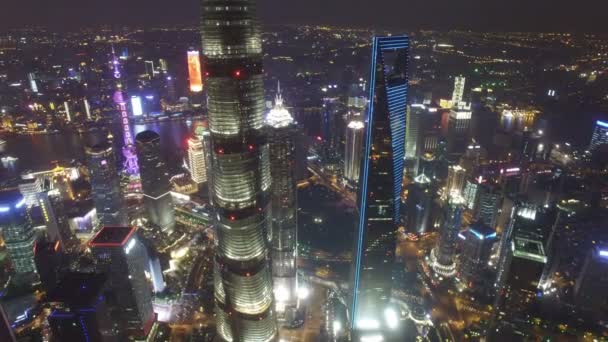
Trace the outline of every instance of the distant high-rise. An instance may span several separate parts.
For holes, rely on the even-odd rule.
[[[115,226],[113,227],[104,227],[90,240],[89,245],[97,260],[99,270],[108,276],[109,285],[115,301],[111,304],[118,308],[120,317],[121,327],[131,338],[142,338],[148,335],[155,321],[155,314],[152,307],[152,290],[144,271],[149,269],[149,258],[145,247],[139,240],[136,228]]]
[[[268,127],[268,135],[270,150],[272,184],[271,188],[272,218],[271,242],[270,246],[274,292],[278,318],[285,319],[296,316],[288,313],[295,311],[297,304],[297,289],[296,266],[297,242],[297,205],[295,171],[295,138],[296,130],[292,116],[283,105],[280,88],[278,88],[275,105],[266,117],[265,122]]]
[[[349,184],[354,187],[357,187],[359,181],[361,165],[361,160],[363,153],[363,146],[364,124],[360,121],[352,121],[347,125],[345,144],[344,167],[344,177]]]
[[[422,148],[422,136],[423,130],[422,123],[425,110],[425,106],[420,104],[415,104],[408,106],[406,123],[407,121],[406,134],[406,142],[405,153],[406,165],[409,171],[415,174],[417,167],[417,163],[421,154]]]
[[[111,321],[104,294],[106,279],[106,275],[93,273],[68,273],[53,290],[48,296],[48,300],[51,304],[51,313],[48,317],[53,339],[57,341],[79,341],[100,342],[107,341],[110,337]]]
[[[216,323],[219,337],[226,341],[271,341],[276,339],[278,333],[274,312],[271,271],[268,260],[268,232],[272,223],[268,213],[271,181],[270,170],[270,151],[263,132],[264,103],[261,29],[255,16],[256,2],[252,0],[244,0],[236,3],[232,0],[202,0],[202,43],[204,56],[211,149],[212,199],[215,209],[216,252],[215,279]]]
[[[447,138],[446,136],[447,146],[447,153],[452,156],[455,155],[459,155],[463,154],[468,146],[471,139],[471,125],[472,113],[470,104],[462,103],[452,109],[449,114],[448,121]]]
[[[358,206],[359,219],[355,237],[355,246],[351,279],[351,326],[355,336],[365,337],[384,333],[395,325],[396,314],[389,305],[392,281],[392,269],[394,264],[396,239],[395,233],[400,219],[401,194],[405,152],[406,106],[408,87],[408,79],[407,75],[409,40],[408,36],[393,36],[389,37],[374,37],[373,42],[369,89],[370,102],[366,119],[362,165],[359,185]]]
[[[466,79],[462,76],[459,76],[455,77],[453,94],[452,97],[452,105],[454,106],[458,106],[463,100],[463,99],[465,84]]]
[[[458,276],[463,283],[470,287],[477,283],[483,270],[487,268],[491,252],[491,249],[497,238],[496,231],[487,225],[477,222],[470,226],[466,231],[459,233],[459,237],[463,240],[462,245],[462,251],[459,259]]]
[[[583,265],[582,269],[576,281],[574,294],[578,305],[584,309],[593,311],[599,313],[608,306],[608,247],[604,246],[594,246],[588,253]]]
[[[127,216],[124,204],[123,195],[120,187],[120,183],[114,151],[111,145],[106,143],[87,147],[86,146],[85,151],[87,159],[87,164],[90,174],[90,179],[92,191],[92,196],[99,221],[100,226],[119,226],[127,224]]]
[[[34,275],[36,271],[34,256],[35,233],[28,213],[26,209],[25,200],[23,196],[16,190],[5,190],[0,192],[0,226],[7,251],[15,272],[19,276],[25,276]]]
[[[494,229],[496,226],[499,214],[499,210],[501,207],[501,202],[502,198],[495,186],[483,184],[479,190],[479,198],[476,218]]]
[[[156,132],[148,130],[139,133],[136,137],[136,149],[139,163],[142,188],[147,215],[152,224],[164,230],[172,228],[175,222],[173,205],[170,190],[169,176],[166,164],[162,158],[160,144],[160,137]]]
[[[588,150],[593,151],[602,145],[608,144],[608,122],[599,120],[597,120],[594,129]]]
[[[462,223],[462,215],[464,211],[464,199],[457,194],[453,194],[448,198],[448,202],[445,206],[445,214],[441,228],[439,233],[439,237],[437,245],[431,252],[430,259],[430,265],[437,275],[444,277],[453,277],[456,273],[456,266],[455,262],[456,252],[456,244],[458,236]]]
[[[194,93],[201,92],[203,90],[202,73],[200,58],[200,52],[195,50],[191,50],[187,52],[187,57],[188,67],[190,82],[190,91]]]
[[[510,243],[510,249],[506,260],[505,271],[500,293],[498,297],[500,308],[499,312],[504,312],[511,317],[515,317],[520,314],[525,314],[526,310],[532,305],[539,291],[539,285],[548,260],[543,246],[542,241],[514,235]]]
[[[466,170],[458,165],[453,165],[448,168],[448,174],[446,186],[443,195],[442,199],[446,199],[453,194],[460,196],[462,196],[462,191],[465,185],[466,174]]]
[[[427,229],[430,223],[429,220],[433,202],[433,196],[431,188],[431,180],[423,173],[414,178],[414,183],[410,185],[406,204],[407,212],[407,222],[406,227],[409,233],[422,234],[427,232]]]
[[[466,203],[466,207],[474,212],[476,211],[480,192],[481,184],[476,180],[471,179],[467,179],[463,190],[462,195]]]
[[[203,142],[197,137],[193,137],[188,140],[188,164],[192,180],[199,185],[207,181],[207,167],[205,158],[205,154]]]

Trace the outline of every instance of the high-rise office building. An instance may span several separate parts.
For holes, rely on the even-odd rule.
[[[446,136],[447,148],[447,153],[451,156],[464,154],[468,146],[471,139],[471,123],[472,113],[470,104],[460,103],[450,111],[448,118],[447,137]]]
[[[2,306],[1,304],[0,306],[0,341],[12,342],[16,342],[17,341],[14,333]]]
[[[200,52],[195,50],[191,50],[187,52],[188,69],[190,81],[190,91],[194,93],[198,93],[203,90],[202,73],[200,58]]]
[[[405,132],[405,166],[409,174],[416,175],[418,168],[418,162],[423,148],[422,143],[423,145],[423,116],[426,110],[425,106],[421,104],[413,104],[407,107],[407,128]]]
[[[297,306],[297,289],[296,266],[297,240],[297,205],[295,171],[295,139],[296,131],[293,118],[284,106],[281,92],[278,88],[275,104],[266,117],[265,122],[268,128],[268,136],[270,152],[272,184],[271,188],[272,216],[272,223],[270,251],[272,269],[275,303],[278,319],[285,320],[296,315],[288,313],[293,312]]]
[[[466,78],[462,76],[458,76],[456,77],[455,77],[453,94],[452,97],[452,105],[456,107],[457,106],[462,102],[463,102],[463,98],[465,85]]]
[[[425,110],[425,106],[420,104],[413,104],[408,107],[407,116],[406,141],[405,156],[406,160],[416,160],[420,157],[422,146],[422,121]]]
[[[407,231],[416,234],[421,234],[426,233],[430,223],[430,215],[433,203],[433,193],[431,189],[431,180],[423,173],[414,178],[414,183],[409,186],[406,206],[407,210],[407,223],[406,225]]]
[[[497,187],[491,184],[482,184],[479,190],[479,199],[476,214],[476,219],[493,228],[496,227],[502,200],[502,197]]]
[[[85,151],[87,159],[87,164],[90,174],[90,179],[92,191],[92,196],[99,221],[100,226],[118,226],[127,224],[127,215],[125,209],[116,162],[114,151],[112,146],[106,143],[103,143],[98,145],[85,147]]]
[[[94,273],[68,273],[62,278],[57,287],[49,293],[48,300],[51,305],[51,314],[47,317],[53,340],[58,341],[80,341],[101,342],[109,340],[113,337],[111,333],[112,324],[104,293],[106,282],[106,275]]]
[[[448,175],[447,179],[446,186],[443,193],[443,199],[447,199],[453,194],[460,196],[462,196],[462,192],[465,185],[466,174],[466,170],[459,165],[453,165],[448,167]]]
[[[497,235],[495,230],[482,222],[478,222],[471,225],[468,229],[458,234],[459,238],[463,240],[462,245],[462,251],[459,259],[458,276],[461,282],[471,287],[478,283],[483,270],[487,268],[492,248],[497,239]]]
[[[608,304],[608,247],[604,246],[595,246],[588,252],[581,271],[576,281],[574,294],[578,305],[584,309],[593,311],[598,313],[605,309]]]
[[[139,133],[136,137],[136,148],[139,164],[142,189],[144,196],[144,202],[146,209],[148,218],[153,225],[161,228],[162,230],[171,229],[175,223],[172,199],[170,192],[170,187],[168,170],[166,164],[161,155],[160,141],[160,137],[156,132],[148,130]]]
[[[444,216],[442,225],[440,229],[438,242],[436,247],[431,251],[430,260],[430,266],[439,277],[453,277],[456,273],[456,266],[455,262],[456,254],[456,244],[462,223],[462,216],[465,206],[464,199],[459,195],[453,194],[449,197],[444,209]]]
[[[188,140],[188,165],[192,180],[199,185],[207,181],[207,167],[205,158],[205,154],[203,142],[199,138],[195,136]]]
[[[237,5],[231,0],[202,0],[202,39],[208,100],[208,110],[211,148],[212,200],[215,207],[215,225],[217,237],[215,276],[216,323],[219,337],[227,341],[270,341],[276,339],[277,329],[274,311],[271,272],[268,261],[267,234],[272,223],[268,215],[271,180],[270,171],[270,151],[263,132],[264,106],[261,31],[255,15],[256,8],[254,0],[243,0]]]
[[[361,160],[363,153],[363,146],[364,124],[360,121],[356,120],[350,122],[347,127],[346,133],[344,163],[344,177],[351,187],[358,187],[361,165]]]
[[[500,293],[498,297],[500,312],[504,312],[511,317],[515,317],[526,312],[529,307],[534,304],[535,300],[539,291],[539,284],[547,263],[547,257],[541,240],[527,238],[516,234],[512,236],[505,266],[505,271]]]
[[[362,171],[360,176],[358,202],[359,221],[355,236],[355,246],[352,271],[351,296],[351,328],[356,339],[384,334],[395,325],[396,314],[389,305],[396,240],[395,234],[400,218],[401,195],[405,148],[406,102],[408,87],[407,75],[409,40],[408,36],[373,37],[369,95],[370,101],[366,121]]]
[[[108,276],[109,287],[113,295],[114,302],[110,304],[117,308],[122,331],[126,331],[130,338],[145,338],[150,332],[155,321],[155,314],[152,307],[152,288],[144,272],[149,269],[149,258],[145,247],[139,240],[135,227],[115,226],[113,227],[104,227],[89,241],[89,245],[96,259],[99,270]]]
[[[467,179],[463,190],[462,195],[466,203],[466,207],[474,212],[476,211],[480,192],[481,184],[477,180],[473,179]]]
[[[26,277],[36,274],[34,255],[35,233],[28,213],[26,209],[25,200],[23,196],[17,190],[5,190],[0,192],[0,226],[8,254],[16,275]]]
[[[588,150],[593,151],[602,145],[608,144],[608,122],[599,120],[595,121],[595,125],[591,140],[589,146]]]

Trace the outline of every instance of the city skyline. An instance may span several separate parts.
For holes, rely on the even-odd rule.
[[[106,1],[86,4],[63,0],[50,4],[35,0],[7,5],[12,17],[0,22],[0,337],[32,342],[173,341],[226,342],[344,342],[576,340],[605,341],[608,310],[608,35],[575,33],[608,5],[568,4],[564,2],[409,0],[279,2],[275,0],[184,0],[169,4],[160,0]],[[28,21],[43,25],[53,19],[50,29],[28,30]],[[525,28],[540,31],[556,28],[563,33],[519,32]],[[1,31],[18,20],[17,30]],[[491,32],[516,28],[518,32]]]
[[[387,29],[454,29],[496,31],[574,32],[607,33],[608,29],[594,23],[601,21],[601,13],[608,11],[608,4],[600,1],[586,1],[584,5],[571,7],[568,0],[549,1],[543,0],[532,3],[522,0],[506,2],[466,0],[457,2],[444,0],[435,0],[425,1],[417,0],[404,3],[398,0],[381,0],[378,6],[365,0],[340,0],[329,2],[314,0],[305,4],[297,2],[285,7],[283,2],[276,0],[261,0],[258,5],[261,18],[265,25],[273,25],[304,24]],[[147,1],[135,0],[126,4],[113,0],[85,4],[75,0],[60,0],[51,4],[41,0],[25,2],[10,2],[0,17],[0,28],[14,28],[25,24],[34,26],[39,25],[61,29],[97,25],[136,25],[140,26],[175,25],[196,25],[199,2],[195,0],[181,0],[177,6],[169,5],[162,0]],[[378,8],[389,7],[400,9],[391,13],[385,13],[383,21],[373,20],[379,15]],[[70,23],[53,21],[48,18],[62,15],[74,18]],[[350,16],[339,16],[346,8],[351,14]],[[418,15],[425,12],[434,14],[427,16]],[[86,15],[93,12],[97,14],[93,17]],[[120,4],[122,11],[116,11]],[[537,13],[545,13],[540,18]]]

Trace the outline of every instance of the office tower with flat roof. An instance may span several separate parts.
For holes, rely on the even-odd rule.
[[[493,228],[496,227],[502,200],[502,196],[496,186],[489,184],[481,184],[479,191],[479,198],[476,213],[476,219]]]
[[[414,178],[414,183],[408,187],[408,195],[406,204],[407,216],[407,221],[406,228],[408,232],[416,234],[422,234],[426,233],[430,223],[430,215],[433,203],[433,193],[431,187],[431,181],[423,172]]]
[[[443,222],[440,229],[437,245],[431,252],[430,259],[430,265],[434,272],[440,277],[453,277],[456,273],[456,244],[462,223],[462,217],[465,207],[464,199],[458,195],[454,194],[449,197],[444,209],[444,213]]]
[[[589,146],[588,150],[592,152],[593,151],[602,145],[608,144],[608,121],[597,120],[595,123],[594,129]]]
[[[541,240],[520,236],[516,234],[512,236],[510,243],[510,249],[506,260],[504,280],[502,284],[500,293],[498,297],[500,310],[510,317],[525,315],[528,308],[535,303],[535,299],[540,291],[539,286],[547,261],[547,257]]]
[[[295,144],[296,128],[292,116],[284,106],[281,92],[279,86],[274,106],[266,116],[265,123],[267,127],[270,150],[272,185],[271,184],[272,223],[270,250],[276,311],[278,320],[286,320],[296,317],[294,313],[297,307],[297,288],[296,265],[297,243],[297,201],[295,171]]]
[[[203,141],[195,136],[188,139],[188,148],[187,152],[188,156],[188,165],[191,177],[194,182],[199,186],[207,181],[207,169]]]
[[[7,251],[14,270],[16,274],[19,278],[28,278],[36,275],[36,270],[34,256],[35,232],[32,226],[31,220],[26,207],[24,197],[16,190],[5,190],[0,192],[0,226]]]
[[[107,275],[110,289],[114,300],[111,304],[117,309],[121,324],[121,329],[126,332],[130,338],[144,338],[149,335],[155,321],[155,314],[152,307],[152,288],[145,274],[145,270],[149,270],[149,258],[146,248],[140,241],[135,227],[115,226],[113,227],[103,227],[88,243],[97,261],[98,270]]]
[[[476,222],[462,232],[457,236],[462,240],[462,249],[459,260],[458,269],[458,277],[460,281],[470,288],[479,283],[483,271],[487,268],[493,244],[497,241],[497,235],[495,230],[489,226],[480,222]]]
[[[405,151],[406,167],[412,175],[415,175],[417,171],[417,166],[422,148],[422,132],[423,116],[426,110],[425,106],[421,104],[413,104],[408,106],[406,122],[407,122],[406,133],[406,144]]]
[[[597,245],[592,248],[588,252],[579,275],[575,283],[574,293],[577,305],[584,309],[598,313],[604,310],[608,307],[608,246],[599,246]]]
[[[409,40],[408,36],[397,36],[383,37],[377,36],[373,38],[369,94],[370,102],[365,124],[364,145],[358,199],[358,224],[355,234],[355,246],[351,276],[351,303],[350,307],[351,327],[355,338],[370,338],[376,336],[380,338],[396,326],[396,314],[389,304],[391,292],[392,272],[395,259],[396,232],[400,219],[401,195],[405,153],[406,107],[408,88],[408,79],[407,75]]]
[[[447,152],[449,156],[459,156],[465,153],[471,138],[471,123],[472,113],[470,104],[462,103],[455,107],[449,112],[448,119],[448,125],[446,141],[447,143]]]
[[[125,225],[127,222],[127,216],[122,192],[120,186],[119,174],[116,165],[116,160],[114,151],[112,146],[106,143],[87,147],[86,146],[85,151],[87,159],[87,164],[90,174],[91,192],[100,226],[106,226]]]
[[[457,76],[454,80],[454,88],[452,98],[452,106],[456,106],[463,101],[464,92],[466,79],[462,76]]]
[[[252,0],[236,2],[229,0],[202,0],[202,15],[201,28],[211,147],[211,191],[215,212],[216,249],[215,280],[216,323],[219,337],[226,341],[271,341],[276,339],[278,331],[275,318],[272,287],[272,276],[268,258],[268,235],[272,222],[269,216],[271,178],[270,173],[270,150],[263,130],[264,112],[264,101],[261,30],[256,15],[256,2]]]
[[[165,162],[161,154],[160,137],[156,132],[148,130],[141,132],[137,135],[135,140],[140,172],[143,195],[148,219],[155,226],[163,230],[172,229],[175,222],[172,198],[170,192],[170,187],[168,170]]]
[[[112,323],[105,296],[106,276],[98,273],[67,273],[60,281],[57,287],[49,293],[48,298],[51,308],[51,314],[47,317],[53,339],[57,341],[80,341],[101,342],[109,340],[112,336]]]
[[[359,181],[361,165],[361,158],[363,154],[363,145],[364,125],[362,121],[354,120],[348,124],[346,131],[344,163],[344,177],[347,183],[353,188],[357,188]]]
[[[462,196],[462,192],[465,185],[466,174],[466,170],[459,165],[453,165],[448,167],[448,175],[444,192],[442,198],[446,199],[453,194],[458,196]]]

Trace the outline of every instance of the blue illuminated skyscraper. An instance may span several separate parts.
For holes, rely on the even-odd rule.
[[[593,151],[601,145],[608,144],[608,122],[597,120],[594,129],[588,150]]]
[[[392,37],[375,37],[373,41],[372,56],[372,64],[370,74],[370,102],[365,127],[364,149],[358,198],[359,220],[355,238],[354,262],[352,267],[351,324],[356,336],[381,336],[389,328],[395,328],[397,323],[396,313],[388,307],[391,289],[391,273],[395,255],[395,232],[398,226],[405,150],[406,102],[408,86],[407,69],[409,40],[407,36],[394,36]]]

